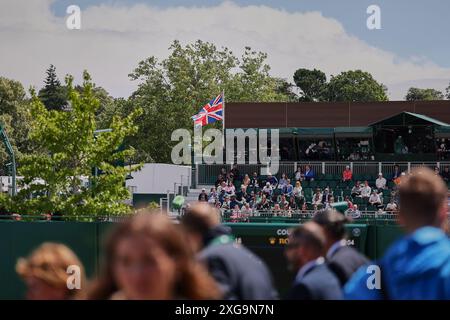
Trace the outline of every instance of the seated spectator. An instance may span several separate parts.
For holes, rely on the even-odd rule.
[[[304,176],[300,168],[301,167],[297,167],[297,169],[294,174],[294,177],[295,181],[302,181],[304,178]]]
[[[332,196],[328,187],[327,186],[324,190],[322,197],[322,203],[325,204],[329,202],[329,198]]]
[[[304,178],[306,181],[310,181],[314,180],[315,176],[315,174],[314,172],[309,165],[306,165],[305,169]]]
[[[291,197],[293,194],[294,187],[292,186],[291,181],[290,179],[287,179],[287,183],[283,191],[283,193],[287,196]]]
[[[270,209],[270,203],[267,199],[266,195],[264,194],[263,194],[260,201],[258,202],[257,206],[257,210],[266,211]]]
[[[358,197],[361,195],[361,186],[360,181],[356,181],[356,182],[352,189],[351,190],[351,195],[353,198]]]
[[[230,216],[231,220],[231,222],[239,222],[241,219],[241,214],[239,206],[236,204],[233,208],[232,212]]]
[[[235,192],[235,187],[232,181],[229,181],[227,186],[225,188],[226,193],[229,194],[234,194]]]
[[[387,182],[385,178],[384,178],[382,173],[380,172],[378,175],[378,177],[375,182],[376,187],[380,190],[381,189],[386,189],[386,184]]]
[[[347,196],[346,195],[344,201],[347,202],[348,208],[348,209],[353,210],[354,208],[353,202],[349,199],[351,198]]]
[[[220,174],[219,174],[217,179],[215,183],[216,188],[217,187],[221,185],[224,180],[224,176],[223,176]]]
[[[389,203],[386,206],[385,210],[388,212],[394,213],[395,212],[398,210],[397,204],[395,203],[394,198],[391,198]]]
[[[405,177],[406,175],[405,171],[404,173],[403,171],[394,181],[395,185],[398,186],[401,184],[402,177]]]
[[[332,208],[333,204],[335,203],[334,196],[331,195],[328,199],[328,201],[324,203],[324,207],[325,209],[329,209]]]
[[[294,187],[293,191],[293,195],[296,199],[300,200],[303,196],[301,183],[300,181],[296,181],[295,187]]]
[[[358,205],[354,204],[352,209],[348,209],[346,212],[346,215],[352,217],[350,218],[356,219],[361,217],[361,212],[358,207]]]
[[[230,206],[229,204],[230,209],[233,208],[237,207],[236,206],[240,207],[241,205],[241,203],[236,199],[236,195],[235,194],[231,194],[230,197]]]
[[[280,196],[280,201],[278,202],[279,206],[282,210],[288,210],[289,208],[289,203],[286,199],[285,195],[284,194]]]
[[[245,174],[243,181],[243,185],[246,187],[248,187],[250,184],[250,179],[248,174]]]
[[[361,189],[361,197],[365,200],[367,201],[369,198],[372,192],[372,190],[367,180],[364,182],[364,186]]]
[[[222,167],[220,171],[220,175],[224,176],[223,177],[224,179],[227,175],[227,169],[224,167]]]
[[[306,202],[303,202],[302,206],[301,207],[301,211],[304,213],[306,213],[308,210]]]
[[[284,189],[287,184],[287,180],[288,180],[285,173],[283,173],[279,181],[278,186],[279,189],[284,190]]]
[[[222,207],[221,208],[225,210],[229,210],[231,209],[230,202],[230,196],[227,194],[225,194],[224,199],[222,205]]]
[[[272,209],[273,212],[275,213],[279,213],[281,211],[281,207],[279,203],[275,203]]]
[[[347,182],[352,180],[352,172],[350,168],[351,167],[347,165],[345,169],[342,174],[342,181]]]
[[[323,204],[322,203],[323,196],[319,188],[317,188],[312,200],[312,204],[314,205],[315,209],[316,209]]]
[[[271,186],[273,189],[277,187],[278,183],[278,181],[276,177],[271,175],[272,174],[269,174],[266,182],[268,182]]]
[[[218,199],[218,195],[216,191],[216,188],[214,187],[213,186],[210,190],[210,192],[208,196],[208,202],[214,204]]]
[[[289,200],[289,209],[292,210],[298,210],[298,207],[294,197],[290,197]]]
[[[243,184],[242,184],[240,189],[236,194],[236,198],[239,202],[243,203],[247,197],[247,189],[245,185]]]
[[[394,181],[398,178],[400,177],[402,172],[401,173],[400,169],[398,165],[395,165],[394,168],[394,172],[392,176],[391,180]]]
[[[227,184],[225,181],[222,181],[220,185],[217,187],[217,191],[219,194],[221,193],[223,192],[221,191],[226,192]]]
[[[233,179],[240,179],[240,172],[237,167],[237,164],[234,164],[232,169],[230,171],[231,175],[232,173]]]
[[[448,166],[446,166],[443,171],[441,175],[443,179],[445,182],[449,182],[450,180],[450,171]]]
[[[252,177],[250,181],[250,186],[253,188],[258,188],[260,187],[259,182],[258,176],[256,172],[254,172]]]
[[[263,193],[264,194],[269,197],[272,195],[272,187],[270,183],[271,182],[266,182],[266,184],[262,191]]]
[[[377,207],[378,210],[381,206],[382,208],[382,202],[379,194],[374,190],[368,200],[371,205]]]
[[[206,192],[205,188],[202,188],[202,190],[198,197],[198,201],[203,202],[207,202],[208,200],[208,196]]]
[[[241,208],[241,212],[243,215],[248,216],[252,214],[253,212],[253,210],[249,203],[245,203],[245,205]]]

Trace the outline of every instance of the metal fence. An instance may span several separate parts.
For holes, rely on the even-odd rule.
[[[394,168],[397,164],[401,171],[407,172],[416,167],[423,166],[431,168],[437,167],[442,168],[446,166],[450,166],[450,161],[444,162],[283,162],[279,164],[279,168],[276,175],[279,176],[285,172],[290,178],[299,167],[303,169],[308,164],[316,174],[322,174],[341,175],[346,166],[350,166],[354,174],[365,174],[375,176],[380,172],[385,175],[390,175],[394,172]],[[201,185],[213,185],[219,175],[221,168],[225,168],[227,171],[231,170],[231,165],[227,164],[197,164],[193,173],[196,175],[192,179],[196,186]],[[247,174],[251,175],[254,171],[259,175],[264,175],[266,166],[262,164],[238,164],[237,167],[242,175]]]

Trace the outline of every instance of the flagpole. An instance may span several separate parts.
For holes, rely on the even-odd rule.
[[[223,106],[222,114],[223,118],[222,123],[222,139],[223,149],[225,149],[225,91],[223,88],[222,92]]]

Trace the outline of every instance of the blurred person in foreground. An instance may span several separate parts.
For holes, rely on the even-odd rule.
[[[221,298],[216,284],[203,267],[197,262],[185,240],[185,236],[181,231],[179,226],[174,224],[167,216],[159,213],[143,213],[135,216],[118,225],[112,232],[106,242],[103,270],[101,270],[99,278],[94,282],[88,293],[88,299],[137,300],[211,299]]]
[[[229,228],[220,224],[220,219],[219,212],[214,208],[208,205],[201,203],[196,203],[188,210],[182,218],[181,222],[187,232],[189,243],[191,244],[193,251],[198,253],[198,257],[208,268],[211,274],[219,284],[225,299],[232,300],[264,300],[277,298],[277,293],[273,286],[271,274],[263,261],[244,247],[236,243]]]
[[[66,246],[62,244],[46,242],[33,251],[29,257],[19,259],[16,266],[16,272],[24,281],[27,287],[26,298],[30,300],[67,300],[83,298],[83,294],[85,283],[84,267],[74,252]],[[74,266],[79,267],[79,278],[78,287],[71,279],[72,272],[70,271],[69,266]],[[69,283],[74,284],[76,286],[69,285]]]
[[[289,268],[293,271],[297,272],[292,288],[286,297],[287,300],[341,300],[343,296],[339,280],[329,268],[325,262],[324,254],[326,238],[320,225],[314,222],[308,222],[291,231],[285,253],[289,263]]]
[[[416,168],[409,176],[403,176],[399,189],[399,197],[400,201],[399,216],[400,223],[406,231],[406,235],[397,241],[389,248],[384,256],[377,264],[380,269],[379,286],[368,286],[367,282],[376,283],[367,278],[373,276],[364,266],[358,270],[345,287],[345,296],[349,299],[371,299],[375,300],[402,299],[406,300],[415,299],[425,300],[436,299],[450,299],[450,240],[443,231],[446,225],[447,205],[447,188],[441,178],[428,168]]]
[[[342,287],[348,280],[360,267],[369,263],[367,258],[352,247],[347,245],[345,224],[349,222],[349,219],[339,212],[334,209],[327,209],[317,213],[313,218],[313,221],[322,227],[326,238],[326,242],[325,247],[326,253],[325,257],[329,268],[336,276],[339,280]]]

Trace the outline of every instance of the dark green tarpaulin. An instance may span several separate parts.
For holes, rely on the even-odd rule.
[[[372,137],[373,132],[372,127],[335,127],[334,130],[335,135],[337,138],[356,137]]]

